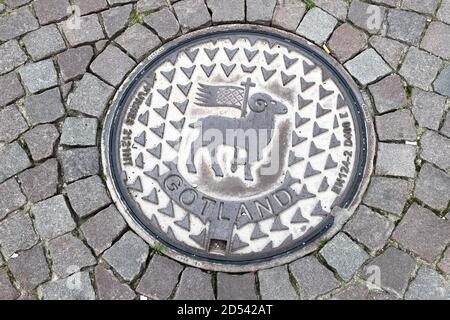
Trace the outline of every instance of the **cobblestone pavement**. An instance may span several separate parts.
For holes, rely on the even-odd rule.
[[[326,299],[450,299],[450,224],[449,220],[450,177],[450,0],[312,0],[180,0],[0,0],[0,299]],[[334,238],[322,242],[320,250],[291,264],[257,272],[237,275],[207,272],[180,264],[160,254],[161,247],[150,247],[127,227],[108,195],[101,170],[99,147],[102,120],[117,87],[137,63],[163,43],[181,34],[212,25],[239,22],[269,25],[294,32],[321,46],[342,63],[359,84],[375,120],[378,142],[374,175],[361,205],[354,216]],[[71,4],[78,6],[79,20],[69,16]],[[76,22],[82,23],[80,30],[69,27]]]

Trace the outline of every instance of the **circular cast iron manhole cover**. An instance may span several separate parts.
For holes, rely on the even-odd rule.
[[[361,193],[370,169],[371,123],[357,88],[339,65],[309,43],[293,35],[259,27],[228,26],[212,28],[183,37],[166,45],[141,63],[119,90],[105,123],[103,154],[109,187],[127,221],[137,232],[151,243],[157,240],[163,244],[168,254],[177,259],[201,267],[218,270],[250,270],[291,260],[305,252],[305,248],[338,223],[335,208],[353,208]]]

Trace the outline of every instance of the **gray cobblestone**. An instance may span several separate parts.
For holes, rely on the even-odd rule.
[[[245,0],[230,0],[226,1],[216,0],[206,0],[206,4],[212,12],[212,19],[213,23],[236,22],[241,22],[245,21]]]
[[[444,172],[440,170],[435,168],[431,165],[426,162],[422,167],[417,180],[414,195],[419,199],[431,207],[438,210],[443,210],[447,208],[450,197],[448,190],[450,190],[450,176]]]
[[[40,60],[46,58],[64,50],[66,47],[65,43],[60,33],[55,25],[48,25],[30,33],[24,36],[23,39],[26,49],[34,61]]]
[[[295,32],[299,25],[306,12],[306,5],[302,2],[290,1],[292,2],[279,3],[275,8],[273,16],[272,25],[276,27],[290,31]]]
[[[428,130],[422,135],[421,140],[421,157],[425,160],[435,164],[437,166],[446,172],[450,167],[450,139],[444,137],[433,131]]]
[[[95,147],[90,147],[88,148],[77,148],[73,149],[65,150],[60,153],[60,158],[63,175],[65,182],[72,182],[79,179],[92,175],[99,173],[99,159],[100,157],[98,149]]]
[[[180,30],[180,26],[177,20],[172,12],[168,8],[164,8],[156,12],[152,13],[144,18],[144,23],[154,30],[158,35],[161,38],[165,41],[174,38],[178,34]]]
[[[15,73],[11,72],[0,77],[0,87],[2,88],[2,92],[0,94],[0,107],[4,106],[12,102],[21,97],[25,94],[24,90]]]
[[[182,265],[166,257],[156,254],[152,258],[146,271],[139,282],[138,286],[136,289],[137,292],[146,296],[152,299],[163,300],[168,299],[172,294],[177,284],[180,274],[183,269]]]
[[[399,296],[403,295],[408,285],[408,283],[414,269],[415,263],[413,259],[407,254],[391,246],[383,253],[366,264],[366,266],[363,271],[363,276],[368,280],[375,275],[374,272],[374,267],[379,267],[380,280],[380,284],[382,288]]]
[[[0,272],[0,286],[3,290],[0,290],[0,299],[3,300],[13,300],[17,299],[20,295],[19,291],[11,284],[9,277],[6,271],[7,270],[3,270],[1,271]]]
[[[374,99],[376,108],[379,113],[390,111],[405,107],[408,103],[406,93],[400,77],[395,74],[393,74],[372,85],[369,86],[370,93],[371,93]]]
[[[84,223],[81,227],[82,232],[85,237],[88,244],[93,248],[94,252],[98,255],[111,246],[113,242],[127,226],[125,221],[117,210],[113,204],[107,208],[101,211]]]
[[[54,195],[57,191],[58,179],[58,163],[56,159],[50,159],[45,162],[23,172],[18,176],[23,192],[27,197],[29,201],[33,202],[37,202],[50,197]]]
[[[405,299],[410,300],[450,300],[450,285],[446,279],[445,279],[435,271],[426,266],[422,266],[419,270],[417,276],[412,282],[407,292],[406,291]]]
[[[429,92],[423,91],[419,89],[413,89],[412,94],[412,103],[413,105],[412,110],[414,114],[415,118],[420,126],[423,127],[436,130],[438,129],[445,110],[446,99],[439,95]]]
[[[450,59],[450,26],[446,24],[439,22],[432,22],[428,27],[420,46],[423,49],[444,59]]]
[[[407,46],[397,41],[379,36],[372,36],[369,41],[373,48],[389,63],[392,68],[397,69],[398,65],[399,65],[402,58],[407,50]]]
[[[140,12],[145,12],[157,10],[161,9],[163,7],[167,7],[167,1],[165,0],[139,0],[137,3],[137,10],[140,14]]]
[[[395,141],[415,141],[417,136],[416,129],[414,124],[414,120],[409,110],[402,110],[380,116],[375,116],[376,127],[379,139],[382,141],[394,140]]]
[[[406,42],[412,45],[417,45],[423,32],[425,28],[426,22],[426,18],[423,16],[413,12],[403,10],[391,9],[389,11],[387,20],[388,26],[387,35],[391,38]]]
[[[25,114],[29,121],[34,125],[51,122],[55,121],[63,116],[65,112],[64,107],[61,100],[60,92],[58,88],[53,88],[37,95],[29,96],[25,98],[24,106]]]
[[[79,6],[81,15],[85,15],[90,13],[97,12],[106,8],[107,8],[107,4],[106,0],[72,0],[72,4],[78,6]]]
[[[102,39],[105,37],[97,15],[92,13],[91,15],[85,16],[80,17],[79,21],[80,25],[80,28],[72,28],[66,23],[60,23],[60,28],[62,29],[65,36],[71,47],[77,46],[82,44],[91,43]]]
[[[98,118],[102,115],[110,98],[112,97],[114,89],[93,75],[86,73],[78,84],[69,103],[69,109],[81,112]]]
[[[416,147],[411,145],[401,144],[378,143],[378,148],[376,166],[375,172],[379,175],[388,175],[393,176],[414,178],[416,171],[415,167]]]
[[[95,277],[98,295],[100,300],[131,300],[135,298],[136,294],[131,290],[129,286],[121,282],[116,278],[112,272],[106,269],[102,266],[97,266],[95,269]]]
[[[381,24],[382,20],[381,18],[378,24],[376,19],[373,19],[373,12],[376,12],[371,8],[376,8],[378,13],[382,19],[385,15],[385,8],[383,7],[371,5],[358,0],[355,0],[351,2],[348,13],[348,19],[352,22],[357,26],[367,31],[372,34],[375,34],[379,32],[382,26]]]
[[[251,23],[268,24],[271,22],[276,4],[277,0],[246,0],[246,15],[247,21]]]
[[[255,284],[255,278],[254,274],[248,273],[240,275],[234,275],[223,273],[217,273],[217,300],[257,300]]]
[[[0,147],[0,183],[1,183],[10,177],[30,167],[31,163],[26,153],[23,149],[16,141],[10,144]]]
[[[371,250],[376,251],[383,248],[394,229],[394,223],[365,206],[361,205],[353,218],[346,225],[344,230],[351,236]]]
[[[10,105],[0,110],[0,143],[7,143],[11,142],[20,136],[24,131],[28,130],[28,126],[25,120],[15,105]]]
[[[0,219],[2,219],[9,213],[14,211],[18,209],[26,203],[26,197],[23,195],[17,182],[14,178],[12,178],[0,184],[0,193],[3,197],[0,197]]]
[[[109,249],[103,254],[103,259],[117,271],[125,281],[132,281],[140,272],[147,259],[149,252],[149,247],[142,239],[132,232],[129,231]]]
[[[443,0],[439,9],[437,13],[437,18],[446,23],[450,24],[450,0]]]
[[[58,195],[49,199],[39,202],[32,207],[31,212],[34,216],[36,229],[40,236],[45,239],[52,239],[73,230],[76,226],[63,195]]]
[[[31,93],[35,93],[55,86],[57,85],[57,74],[55,68],[51,59],[47,59],[42,61],[22,66],[18,70],[24,85]]]
[[[431,15],[435,13],[439,4],[439,0],[424,0],[420,1],[410,0],[403,0],[402,4],[402,8],[412,10],[417,12]]]
[[[137,60],[142,59],[145,55],[149,53],[161,45],[161,42],[157,36],[144,26],[140,24],[135,24],[129,28],[116,39],[116,42]]]
[[[447,136],[448,137],[450,137],[450,112],[448,112],[444,123],[442,128],[441,129],[441,133]]]
[[[347,17],[348,8],[349,4],[349,1],[341,0],[336,0],[332,1],[326,0],[315,0],[314,3],[319,7],[326,11],[340,20],[345,20]]]
[[[448,274],[450,274],[450,250],[448,247],[440,261],[439,260],[438,266],[441,270]]]
[[[93,213],[109,204],[111,201],[101,180],[98,176],[94,176],[72,183],[66,187],[67,194],[71,205],[74,210],[79,217],[84,217]]]
[[[95,300],[95,293],[91,282],[90,277],[88,272],[84,271],[79,273],[74,274],[70,277],[49,282],[39,287],[38,290],[39,295],[45,300]],[[74,287],[73,283],[77,283],[80,284]]]
[[[450,97],[450,64],[446,64],[444,68],[441,72],[436,80],[433,85],[436,92],[446,96]]]
[[[27,57],[21,48],[16,40],[11,40],[1,45],[0,46],[0,55],[2,58],[0,61],[0,75],[11,71],[18,67],[27,61]]]
[[[96,260],[86,245],[82,241],[70,234],[66,234],[50,241],[48,246],[51,258],[52,258],[52,268],[55,274],[61,277],[66,277],[74,273],[79,272],[82,268],[96,264]]]
[[[44,253],[44,249],[42,245],[37,245],[30,250],[20,253],[17,257],[10,260],[8,264],[11,271],[14,276],[15,280],[19,283],[21,288],[27,290],[31,290],[35,288],[40,284],[50,279],[50,271]]]
[[[30,2],[30,0],[4,0],[4,3],[10,7],[10,8],[15,9],[24,5]]]
[[[0,235],[1,251],[7,260],[13,253],[31,248],[38,242],[38,238],[33,228],[31,219],[27,213],[21,211],[17,211],[7,217],[7,218],[0,222]]]
[[[108,37],[111,38],[118,34],[120,31],[124,30],[128,22],[130,14],[132,9],[132,5],[124,5],[126,6],[115,7],[101,13],[102,18],[104,27],[105,27],[105,31]]]
[[[200,270],[201,269],[187,267],[182,274],[181,279],[174,298],[176,300],[214,300],[214,295],[212,284],[211,275]]]
[[[93,51],[92,47],[88,46],[81,46],[83,47],[72,48],[58,55],[57,56],[57,61],[59,66],[60,72],[62,79],[66,82],[74,79],[84,74],[93,56]]]
[[[94,118],[69,117],[65,119],[60,140],[60,144],[64,145],[75,146],[92,146],[96,145],[97,129],[97,120]]]
[[[374,49],[367,49],[351,60],[346,63],[345,62],[345,66],[352,76],[354,76],[362,85],[366,85],[377,80],[390,73],[391,69],[378,54]]]
[[[313,256],[307,256],[290,264],[289,268],[297,282],[301,299],[313,299],[330,291],[338,287],[339,285],[332,272],[324,266]]]
[[[47,24],[53,22],[59,21],[64,18],[68,16],[67,9],[70,5],[69,0],[34,0],[33,5],[37,17],[41,25]]]
[[[339,60],[339,61],[344,62],[351,58],[355,55],[363,50],[367,45],[368,39],[365,33],[355,28],[351,25],[347,23],[338,27],[334,32],[328,43],[329,47],[334,54]]]
[[[369,295],[369,290],[367,286],[363,283],[358,282],[356,281],[352,281],[344,286],[342,290],[332,296],[332,300],[337,300],[341,301],[348,300],[354,301],[355,300],[370,300]]]
[[[45,124],[43,125],[39,125],[27,132],[23,136],[24,140],[31,154],[32,159],[35,161],[39,161],[49,157],[53,155],[53,150],[56,142],[59,136],[59,133],[55,126],[51,124]]]
[[[313,8],[308,11],[297,29],[296,33],[314,42],[319,45],[322,45],[329,38],[338,22],[337,19],[332,16],[319,8]]]
[[[371,180],[370,184],[363,201],[365,204],[397,215],[401,214],[405,204],[410,194],[412,186],[406,181],[396,178],[374,177]]]
[[[261,298],[264,300],[294,300],[298,299],[297,293],[295,291],[290,281],[290,277],[286,266],[280,266],[272,269],[260,270],[258,273],[258,277],[259,281]]]
[[[32,14],[28,7],[23,7],[13,11],[7,15],[0,17],[0,41],[7,41],[14,38],[18,37],[39,27],[38,21],[36,19]]]

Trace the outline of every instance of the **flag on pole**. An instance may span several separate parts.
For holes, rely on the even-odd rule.
[[[244,106],[245,94],[245,88],[237,86],[214,86],[202,84],[199,84],[197,95],[197,99],[196,104],[203,107],[231,107],[241,109],[241,111]]]

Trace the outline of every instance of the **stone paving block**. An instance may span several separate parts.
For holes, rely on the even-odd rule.
[[[145,13],[151,11],[155,11],[160,9],[163,7],[167,7],[167,1],[165,0],[139,0],[136,6],[138,14],[139,13]]]
[[[409,44],[414,45],[419,44],[420,39],[426,25],[426,18],[419,14],[413,12],[402,10],[395,9],[391,9],[388,14],[387,21],[388,27],[387,32],[387,36],[397,40],[403,41]]]
[[[108,83],[116,87],[121,84],[122,81],[126,75],[134,66],[135,62],[118,48],[114,46],[110,45],[99,55],[96,58],[91,64],[90,67],[91,71]]]
[[[450,198],[450,193],[447,191],[450,190],[450,175],[449,175],[442,171],[433,167],[431,164],[425,163],[422,167],[417,180],[414,195],[426,204],[433,208],[437,210],[444,210],[448,205]]]
[[[356,78],[362,85],[366,85],[379,79],[385,76],[391,72],[391,69],[384,61],[375,50],[371,48],[364,51],[351,60],[346,63],[345,62],[345,66],[352,76]]]
[[[109,100],[112,96],[114,91],[113,87],[110,86],[91,74],[86,73],[74,91],[73,95],[70,99],[69,105],[69,109],[81,112],[99,118],[103,113]]]
[[[27,61],[27,57],[21,48],[16,40],[11,40],[1,45],[0,46],[0,55],[2,58],[0,61],[0,75],[11,71],[18,67]]]
[[[30,0],[4,0],[4,3],[10,7],[10,8],[15,9],[24,5],[30,2]]]
[[[402,3],[402,8],[412,10],[417,12],[431,15],[435,13],[437,8],[439,4],[439,0],[423,0],[419,1],[415,0],[403,0]]]
[[[174,297],[175,300],[214,300],[214,292],[213,292],[211,275],[196,268],[187,267],[182,274],[181,279]]]
[[[114,240],[123,232],[127,225],[125,221],[117,210],[113,204],[107,208],[101,211],[84,223],[80,228],[88,244],[93,248],[94,252],[98,255],[111,246]]]
[[[355,55],[363,50],[367,45],[368,38],[364,32],[360,31],[347,23],[338,27],[333,34],[328,43],[328,45],[332,52],[338,59],[339,61],[344,62],[351,58]]]
[[[450,24],[450,0],[443,0],[439,9],[436,16],[437,16],[438,19],[448,24]]]
[[[369,208],[363,205],[358,208],[358,211],[346,225],[344,230],[353,238],[373,251],[379,250],[383,248],[394,229],[394,223],[388,219],[373,211]]]
[[[12,178],[0,184],[0,194],[2,195],[0,198],[0,219],[2,219],[9,213],[20,208],[22,206],[27,202],[26,198],[21,191],[19,185],[15,179]]]
[[[38,293],[40,297],[44,300],[95,300],[95,293],[91,281],[89,273],[86,271],[74,274],[67,278],[53,281],[46,283],[38,288]]]
[[[416,171],[415,167],[416,147],[412,145],[401,144],[379,143],[378,148],[375,173],[378,175],[384,175],[414,178]]]
[[[273,16],[272,25],[276,27],[290,31],[295,32],[299,25],[306,12],[306,5],[302,2],[298,2],[292,1],[290,2],[278,3],[275,9]]]
[[[245,0],[230,0],[226,1],[218,0],[206,0],[206,3],[212,13],[212,22],[214,23],[237,22],[241,22],[245,21]]]
[[[1,183],[10,177],[28,168],[32,165],[26,153],[21,146],[17,142],[13,142],[0,148],[0,183]]]
[[[321,256],[325,259],[329,266],[333,268],[343,279],[347,281],[351,279],[356,272],[369,257],[367,253],[359,246],[351,240],[348,236],[343,233],[340,233],[326,244],[320,251]]]
[[[428,27],[424,37],[421,43],[420,47],[425,50],[444,59],[450,59],[450,26],[446,24],[439,22],[432,22]]]
[[[35,161],[39,161],[52,156],[54,147],[56,142],[59,137],[59,133],[55,126],[51,124],[42,124],[44,125],[39,125],[24,134],[23,137],[29,151],[30,151],[32,159]]]
[[[399,141],[415,141],[417,137],[416,129],[414,124],[414,120],[410,111],[408,110],[400,110],[395,112],[375,117],[376,127],[379,139],[382,141],[392,140]]]
[[[80,9],[80,13],[81,15],[85,15],[91,13],[100,11],[107,8],[107,4],[106,0],[72,0],[72,4],[78,6]]]
[[[374,99],[376,109],[380,113],[385,113],[385,112],[403,108],[407,106],[408,102],[404,86],[403,86],[401,78],[397,74],[393,74],[372,85],[369,86],[370,93],[371,93]]]
[[[274,268],[262,270],[258,271],[258,277],[260,288],[261,299],[266,300],[297,300],[298,296],[293,287],[291,283],[289,274],[286,265]]]
[[[372,5],[358,0],[352,1],[348,11],[348,20],[357,26],[367,31],[372,34],[375,34],[379,32],[382,26],[383,19],[385,15],[386,10],[384,7]],[[378,17],[374,18],[375,13]]]
[[[24,36],[23,39],[26,49],[34,61],[37,61],[46,58],[62,51],[66,49],[65,43],[59,31],[55,25],[49,25],[43,27]]]
[[[62,132],[60,142],[61,145],[78,146],[92,146],[96,145],[97,129],[97,119],[93,118],[75,117],[69,117],[65,119],[62,129]]]
[[[115,7],[108,10],[102,12],[101,15],[106,34],[109,38],[113,37],[121,31],[124,30],[128,22],[131,11],[133,7],[130,3],[129,5]]]
[[[326,0],[314,0],[315,5],[319,7],[325,11],[329,13],[335,17],[340,20],[346,20],[348,11],[349,1],[343,0],[336,0],[332,1]]]
[[[448,248],[445,252],[441,260],[439,261],[438,266],[441,270],[448,274],[450,274],[450,249]]]
[[[359,282],[353,281],[344,286],[342,290],[336,294],[332,295],[332,300],[337,300],[341,301],[348,300],[354,301],[355,300],[369,300],[369,291],[368,287],[364,284]]]
[[[94,176],[69,184],[66,188],[67,193],[71,206],[79,217],[84,217],[93,213],[109,204],[111,201],[106,191],[104,184],[98,176]]]
[[[0,94],[0,108],[8,104],[21,97],[25,94],[24,90],[15,73],[11,72],[0,77],[0,87],[2,90]]]
[[[180,30],[180,26],[174,14],[168,8],[164,8],[156,12],[150,14],[143,19],[144,23],[155,31],[159,37],[165,41],[174,38],[178,34]]]
[[[432,212],[414,203],[409,209],[405,216],[397,227],[393,235],[393,239],[399,243],[403,247],[414,252],[427,261],[431,263],[435,261],[442,254],[450,240],[450,224],[449,222],[438,217]]]
[[[450,112],[446,114],[448,115],[447,116],[443,125],[441,129],[441,133],[447,136],[448,137],[450,137]]]
[[[11,142],[20,136],[24,131],[28,130],[28,126],[24,118],[15,105],[11,105],[4,108],[0,109],[0,143],[7,143]]]
[[[434,164],[443,170],[446,171],[450,169],[450,139],[446,138],[443,136],[433,131],[428,130],[421,136],[421,152],[420,154],[421,158],[425,160]]]
[[[64,182],[72,182],[79,179],[99,173],[99,159],[100,157],[98,149],[95,147],[90,147],[88,148],[78,148],[65,150],[61,151],[60,156],[60,160],[63,174]]]
[[[173,292],[178,282],[179,276],[183,269],[182,265],[162,255],[158,254],[154,255],[149,264],[136,289],[137,292],[146,296],[152,299],[163,300],[169,299]]]
[[[14,38],[18,37],[22,35],[38,28],[39,26],[38,22],[31,12],[28,7],[23,7],[16,10],[14,10],[10,13],[1,17],[0,18],[0,41],[7,41]]]
[[[14,252],[30,249],[38,242],[38,238],[34,230],[30,216],[26,212],[18,211],[6,217],[7,218],[0,222],[0,235],[1,251],[7,260]]]
[[[406,201],[409,197],[412,186],[407,181],[395,178],[379,177],[372,177],[370,184],[363,201],[367,205],[398,215],[401,215]]]
[[[30,96],[25,97],[24,108],[25,114],[28,120],[34,125],[45,123],[53,122],[64,116],[65,111],[61,99],[59,88],[54,88],[41,93],[36,95]]]
[[[18,69],[20,76],[24,85],[31,93],[35,93],[55,86],[57,85],[57,74],[55,68],[51,59],[47,59],[39,62],[28,64],[23,66]]]
[[[412,110],[415,118],[419,125],[419,126],[435,130],[438,130],[442,118],[444,114],[445,109],[446,99],[439,95],[429,92],[414,88],[412,92],[412,103],[413,105]]]
[[[309,10],[304,17],[296,31],[296,33],[312,41],[321,46],[329,38],[337,24],[337,19],[332,16],[319,8],[316,7]]]
[[[400,42],[390,39],[379,36],[372,36],[369,41],[373,48],[383,57],[385,61],[389,63],[392,68],[397,69],[398,65],[399,65],[402,58],[406,52],[408,47],[404,44]]]
[[[401,68],[399,72],[406,80],[411,86],[415,86],[424,90],[428,90],[436,76],[442,65],[442,61],[438,58],[424,51],[418,49],[414,47],[411,47],[408,52],[403,63]]]
[[[203,0],[184,0],[178,2],[173,5],[174,10],[183,32],[187,32],[196,29],[209,25],[211,22],[211,17],[207,7]],[[247,9],[249,5],[247,2]]]
[[[112,272],[106,269],[102,266],[97,266],[95,269],[95,277],[98,295],[100,300],[131,300],[135,298],[136,294],[131,290],[129,286],[121,282],[116,278]]]
[[[323,265],[313,256],[307,256],[290,264],[289,269],[296,280],[299,290],[301,299],[313,299],[330,291],[338,287],[339,285],[332,272]]]
[[[436,92],[443,95],[450,97],[450,64],[446,64],[444,68],[440,73],[433,85]]]
[[[367,263],[363,271],[363,277],[369,281],[372,285],[376,286],[380,285],[384,289],[397,295],[402,296],[406,290],[410,278],[415,266],[415,261],[407,254],[392,246],[385,250],[382,254],[373,259]],[[380,278],[377,284],[377,274]]]
[[[59,66],[60,72],[62,79],[66,82],[74,79],[84,74],[93,56],[93,51],[92,47],[88,46],[81,46],[83,47],[72,48],[58,55],[57,56],[57,61]]]
[[[19,283],[21,288],[27,290],[31,290],[35,288],[40,284],[50,279],[50,272],[44,252],[44,247],[40,244],[27,251],[21,252],[16,258],[10,259],[8,263],[10,270],[14,276],[15,280]]]
[[[33,202],[37,202],[50,197],[54,195],[57,191],[58,179],[58,163],[56,159],[50,159],[45,162],[23,172],[18,176],[24,194],[25,194],[29,201]]]
[[[45,239],[52,239],[73,230],[76,226],[66,202],[64,196],[58,195],[40,202],[32,206],[31,212],[35,219],[36,230],[41,237]]]
[[[445,279],[438,273],[436,271],[425,266],[422,266],[419,270],[415,279],[411,283],[405,296],[405,300],[450,300],[450,286],[449,282]]]
[[[50,241],[48,245],[49,250],[52,261],[52,271],[59,277],[66,277],[74,273],[79,272],[82,268],[96,264],[96,260],[86,245],[79,239],[70,234],[66,234]]]
[[[103,259],[116,270],[125,281],[131,282],[140,272],[146,261],[149,254],[149,247],[142,239],[132,232],[129,231],[123,235],[122,238],[103,254]]]
[[[105,38],[104,34],[97,15],[92,13],[91,15],[83,16],[79,18],[80,28],[73,28],[68,24],[64,22],[60,23],[59,25],[63,32],[67,40],[72,47],[77,46],[82,44],[91,43]]]
[[[217,300],[257,300],[255,284],[255,275],[251,273],[248,273],[240,275],[235,275],[223,273],[217,273]]]
[[[20,294],[18,290],[12,285],[10,281],[9,276],[6,271],[7,270],[3,270],[1,271],[0,272],[0,286],[3,290],[0,290],[0,299],[3,300],[14,300],[18,298],[19,298]]]
[[[140,24],[136,24],[126,29],[116,40],[117,43],[137,60],[142,59],[146,55],[161,45],[161,42],[157,36],[147,28]]]
[[[59,21],[68,16],[67,8],[71,5],[68,0],[33,0],[33,6],[40,24],[43,25],[53,22]]]

